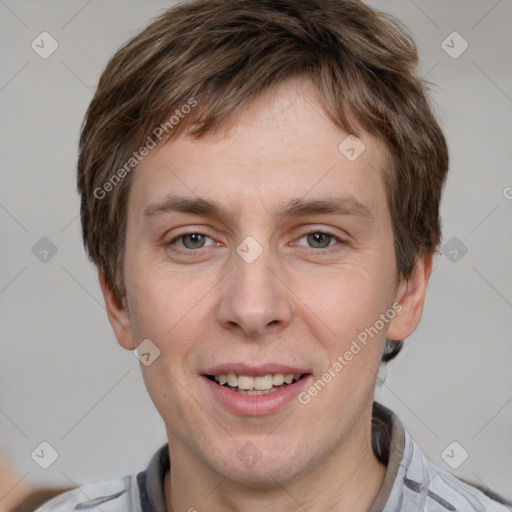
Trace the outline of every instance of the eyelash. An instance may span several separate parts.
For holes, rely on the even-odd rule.
[[[213,239],[207,235],[198,231],[191,231],[185,232],[180,234],[164,244],[167,247],[174,245],[177,241],[189,235],[197,234],[208,238]],[[190,249],[186,248],[184,249],[176,247],[172,249],[172,250],[182,254],[186,254],[189,255],[194,252],[198,252],[206,248],[202,247],[197,249]]]
[[[338,245],[344,245],[345,241],[335,234],[329,230],[325,230],[311,229],[306,233],[297,240],[299,240],[312,234],[321,234],[329,236],[331,238],[331,242],[333,238],[338,244],[330,245],[324,248],[319,248],[307,247],[311,250],[316,252],[321,251],[325,253],[334,250],[339,249]]]
[[[321,252],[325,253],[336,249],[339,244],[344,245],[346,242],[330,231],[326,230],[311,229],[296,240],[300,240],[312,234],[321,234],[329,236],[332,239],[336,240],[337,244],[332,245],[322,248],[306,247],[310,250],[316,252]],[[189,235],[197,234],[213,240],[212,238],[198,231],[191,231],[182,233],[175,237],[165,244],[166,248],[174,245],[178,241]],[[182,254],[189,255],[194,252],[198,252],[208,247],[201,247],[197,249],[193,249],[174,247],[172,250]],[[216,245],[216,243],[211,245]]]

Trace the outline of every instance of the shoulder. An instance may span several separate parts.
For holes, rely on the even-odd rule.
[[[428,460],[416,443],[407,435],[406,448],[402,462],[404,463],[402,467],[403,471],[402,488],[403,495],[415,502],[426,504],[423,510],[434,512],[452,510],[468,510],[482,512],[510,512],[512,509],[497,501],[475,487],[465,482]]]
[[[70,512],[76,510],[88,510],[92,509],[104,512],[141,512],[138,486],[136,476],[132,475],[83,485],[77,488],[58,495],[37,509],[35,512]]]

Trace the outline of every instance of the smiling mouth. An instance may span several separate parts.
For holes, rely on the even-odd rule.
[[[284,374],[280,373],[257,376],[239,375],[232,373],[227,374],[211,375],[206,375],[207,378],[215,383],[232,391],[243,395],[256,396],[269,394],[280,390],[304,378],[307,374]]]

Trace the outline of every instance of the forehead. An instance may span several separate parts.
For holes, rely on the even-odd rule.
[[[339,129],[330,121],[319,100],[312,84],[304,80],[296,80],[281,85],[265,93],[220,130],[195,139],[185,133],[149,153],[139,165],[133,177],[129,203],[139,215],[156,203],[163,201],[169,194],[208,199],[226,205],[225,210],[237,215],[256,210],[256,204],[269,212],[275,212],[278,205],[284,205],[294,199],[307,197],[312,200],[341,196],[352,198],[368,208],[373,213],[386,206],[384,183],[382,177],[385,161],[385,151],[377,139],[364,131],[357,138]]]

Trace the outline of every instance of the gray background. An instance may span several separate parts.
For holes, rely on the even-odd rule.
[[[135,356],[118,347],[106,318],[94,268],[86,259],[81,243],[75,180],[76,149],[80,123],[104,65],[117,48],[172,3],[154,0],[28,1],[0,0],[0,138],[1,150],[0,225],[2,236],[0,276],[0,444],[22,478],[37,483],[70,485],[135,472],[144,468],[154,450],[166,441],[163,424],[146,393]],[[512,57],[512,1],[454,1],[398,0],[370,3],[394,14],[408,25],[418,44],[421,60],[420,72],[437,85],[432,95],[451,148],[451,170],[442,205],[445,249],[436,258],[422,325],[408,341],[403,354],[387,368],[387,378],[376,393],[379,399],[396,411],[413,436],[437,463],[450,470],[440,454],[454,440],[470,455],[455,473],[486,484],[512,499],[512,259],[512,198],[511,146],[512,122]],[[49,469],[40,469],[30,454],[44,440],[57,449],[59,457]],[[60,47],[45,60],[30,47],[43,30],[49,32]],[[470,46],[455,60],[443,49],[442,42],[456,30]],[[57,253],[43,262],[31,250],[45,236],[57,247]],[[452,52],[462,49],[462,39],[447,39]],[[451,459],[458,460],[463,452],[456,446]]]

